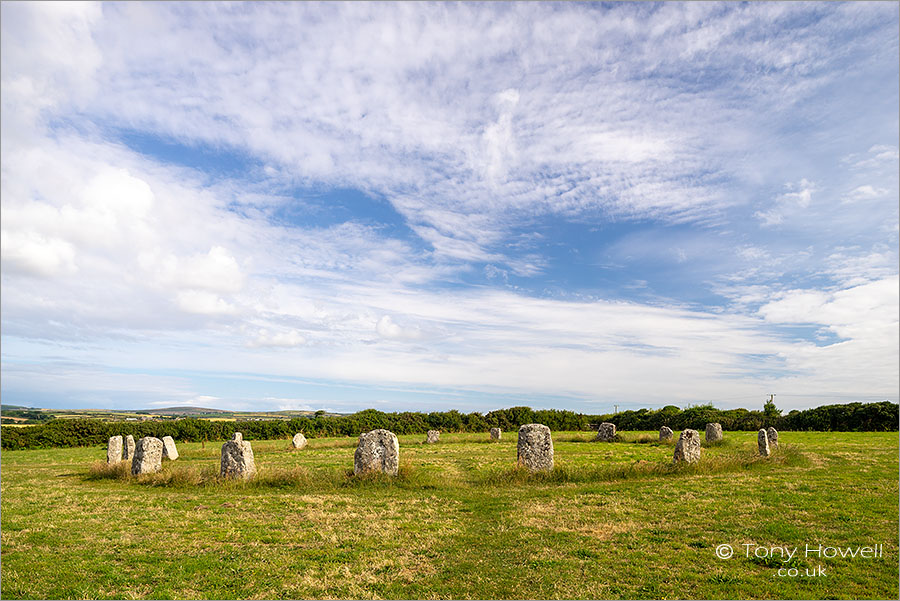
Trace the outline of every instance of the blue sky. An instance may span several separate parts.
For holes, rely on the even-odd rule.
[[[445,410],[483,411],[520,404],[593,412],[711,402],[722,407],[760,407],[770,392],[783,409],[852,401],[898,400],[898,199],[900,83],[897,3],[581,3],[401,4],[17,3],[2,4],[2,401],[48,407],[136,408],[191,405],[236,409]]]

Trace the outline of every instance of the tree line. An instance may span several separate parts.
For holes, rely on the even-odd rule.
[[[898,404],[885,401],[880,403],[831,405],[801,411],[795,410],[784,416],[769,402],[762,411],[742,409],[723,410],[704,405],[681,409],[675,406],[599,415],[584,414],[566,410],[534,410],[528,407],[513,407],[482,414],[477,412],[465,414],[455,410],[429,413],[415,412],[387,413],[370,409],[349,415],[335,416],[321,415],[283,420],[245,421],[212,421],[189,418],[170,421],[113,422],[85,419],[56,419],[45,424],[26,427],[0,427],[0,441],[3,449],[25,449],[103,445],[113,435],[154,436],[172,436],[176,441],[191,442],[228,440],[236,430],[242,432],[246,440],[288,439],[299,431],[312,438],[321,437],[354,436],[378,428],[388,429],[397,434],[422,434],[431,429],[447,432],[486,432],[494,426],[510,432],[527,423],[541,423],[556,431],[586,431],[603,422],[615,423],[618,430],[656,430],[665,425],[675,430],[690,428],[701,430],[710,422],[719,422],[725,430],[757,430],[771,425],[780,430],[853,431],[897,431],[900,412]]]

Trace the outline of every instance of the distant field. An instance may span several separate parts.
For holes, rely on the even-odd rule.
[[[534,478],[515,470],[516,434],[510,431],[500,443],[487,443],[487,434],[444,434],[437,446],[420,444],[424,436],[401,436],[401,476],[394,480],[351,478],[355,438],[311,439],[307,450],[292,451],[287,440],[252,441],[260,476],[251,484],[217,481],[220,444],[181,444],[179,461],[165,463],[163,474],[140,481],[110,477],[90,465],[106,458],[102,447],[2,452],[2,577],[0,595],[5,598],[898,598],[898,433],[781,433],[782,450],[770,460],[755,457],[756,433],[727,432],[725,445],[705,449],[700,468],[670,468],[672,446],[649,442],[656,433],[623,433],[623,443],[591,443],[586,432],[554,432],[557,469],[547,477]],[[840,548],[883,545],[881,558],[802,557],[805,545]],[[756,547],[799,547],[800,557],[783,564],[780,557],[755,557]],[[718,559],[717,546],[731,544],[734,557]]]

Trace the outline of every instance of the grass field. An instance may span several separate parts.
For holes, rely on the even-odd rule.
[[[704,449],[701,467],[671,468],[672,446],[649,442],[656,433],[623,433],[618,443],[590,443],[590,433],[554,433],[557,470],[536,478],[515,469],[516,433],[510,432],[498,443],[487,443],[487,434],[444,434],[437,445],[422,445],[423,436],[401,436],[401,475],[395,479],[350,477],[356,439],[311,439],[308,449],[292,451],[287,440],[252,442],[260,475],[253,483],[221,482],[215,477],[221,444],[179,444],[180,460],[164,463],[164,473],[139,480],[124,478],[96,463],[105,458],[105,447],[2,452],[2,598],[898,598],[898,433],[781,433],[781,450],[769,460],[755,457],[755,432],[727,432],[724,445]],[[883,544],[883,557],[804,557],[805,545],[846,549]],[[800,548],[793,560],[756,556],[762,548]],[[732,545],[734,557],[720,560],[715,552],[722,543]]]

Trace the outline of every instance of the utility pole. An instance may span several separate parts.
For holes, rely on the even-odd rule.
[[[618,405],[614,405],[615,409],[615,414],[619,413],[618,412]]]
[[[769,400],[770,402],[774,403],[774,397],[777,396],[773,393],[771,394],[769,394]]]

